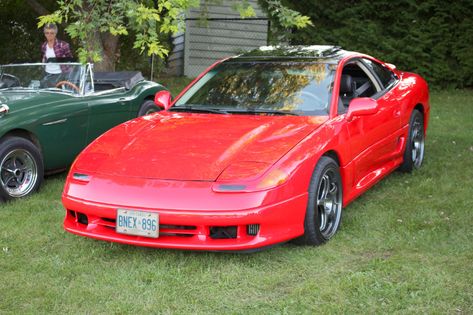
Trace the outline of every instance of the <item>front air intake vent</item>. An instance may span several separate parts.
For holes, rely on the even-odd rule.
[[[212,226],[214,227],[210,227],[210,238],[215,239],[235,239],[237,236],[237,226],[230,226],[222,227]]]
[[[88,225],[88,219],[87,215],[83,214],[84,213],[77,212],[77,221],[82,224],[87,225]]]
[[[258,234],[260,227],[260,225],[258,224],[249,224],[251,225],[247,225],[247,234],[251,236],[256,236]]]

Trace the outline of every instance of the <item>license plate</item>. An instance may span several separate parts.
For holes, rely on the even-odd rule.
[[[158,238],[159,234],[159,214],[157,213],[144,211],[124,209],[117,209],[116,228],[117,233],[132,235],[143,236],[153,238]]]

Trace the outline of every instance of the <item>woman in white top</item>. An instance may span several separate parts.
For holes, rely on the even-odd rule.
[[[58,29],[56,25],[52,23],[44,25],[44,32],[46,40],[41,47],[42,58],[42,62],[47,62],[51,58],[71,58],[73,57],[68,43],[64,41],[57,39],[57,35]],[[67,71],[67,67],[54,64],[49,64],[45,66],[46,76],[42,79],[42,84],[46,86],[54,86],[61,78],[63,73]]]

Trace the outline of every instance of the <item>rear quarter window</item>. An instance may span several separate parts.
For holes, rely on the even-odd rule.
[[[382,65],[374,61],[368,59],[364,59],[365,64],[375,73],[380,80],[383,87],[386,88],[393,83],[396,79],[396,78],[393,72]]]

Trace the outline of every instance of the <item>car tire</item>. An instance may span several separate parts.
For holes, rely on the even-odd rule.
[[[141,106],[138,112],[138,117],[151,114],[152,113],[157,112],[161,110],[154,102],[153,100],[145,100]]]
[[[43,161],[39,150],[32,142],[20,137],[7,137],[0,141],[0,198],[4,201],[24,197],[33,193],[38,189],[42,182],[44,176]]]
[[[421,167],[424,157],[425,138],[424,131],[424,119],[423,115],[420,111],[415,109],[412,113],[409,121],[409,125],[408,136],[402,164],[400,165],[399,170],[403,172],[410,172]]]
[[[321,245],[330,239],[337,231],[340,225],[342,213],[342,183],[338,164],[335,160],[327,156],[322,156],[318,162],[313,172],[309,187],[308,201],[304,223],[304,234],[294,241],[298,244],[309,245]]]

